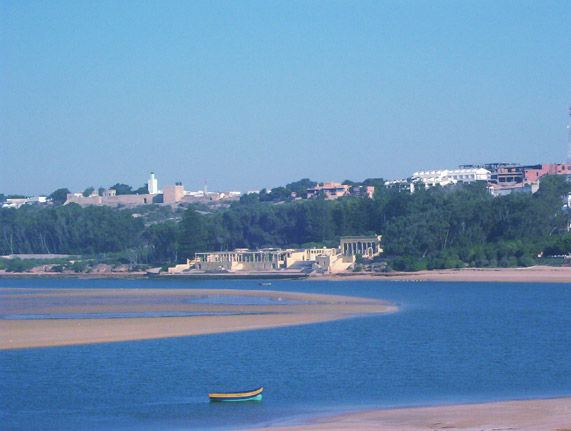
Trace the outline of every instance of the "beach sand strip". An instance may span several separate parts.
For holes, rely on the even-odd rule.
[[[366,273],[345,273],[321,275],[312,275],[309,280],[321,280],[344,281],[352,280],[369,281],[427,281],[450,282],[491,282],[546,283],[571,283],[571,267],[534,266],[525,268],[472,268],[450,269],[410,272]]]
[[[571,431],[571,398],[528,400],[462,405],[376,410],[360,412],[325,418],[316,419],[305,425],[257,428],[256,431],[266,430],[279,431],[423,431],[443,430],[450,431],[550,431]]]

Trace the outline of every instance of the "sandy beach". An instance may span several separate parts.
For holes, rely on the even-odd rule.
[[[266,291],[226,290],[170,289],[0,289],[0,349],[8,349],[56,346],[186,336],[269,328],[320,322],[358,316],[364,314],[385,313],[395,311],[396,307],[383,301],[339,296]],[[146,317],[152,312],[157,317]]]
[[[364,280],[425,281],[460,282],[522,282],[545,283],[571,283],[571,267],[560,267],[534,266],[525,268],[469,268],[425,271],[411,272],[367,273],[343,273],[327,275],[320,275],[311,277],[312,280]]]
[[[358,272],[346,272],[331,274],[312,274],[308,276],[297,272],[293,273],[287,273],[282,271],[260,272],[239,271],[232,273],[207,273],[199,271],[176,274],[162,274],[154,276],[160,278],[183,279],[187,278],[196,279],[264,279],[295,278],[315,280],[325,280],[410,281],[440,281],[463,282],[531,282],[554,283],[571,283],[571,267],[531,266],[533,267],[503,268],[469,268],[451,269],[410,272],[399,272],[395,271],[384,273]],[[70,272],[58,273],[37,271],[17,273],[0,270],[0,278],[40,278],[56,279],[60,278],[83,279],[148,279],[148,274],[144,272],[111,272],[78,273]]]
[[[417,431],[439,430],[492,431],[516,430],[521,431],[571,431],[571,398],[559,398],[555,399],[514,401],[461,405],[394,409],[365,411],[324,418],[315,419],[304,425],[259,428],[255,431],[265,430],[280,431],[300,431],[305,430],[320,431]]]

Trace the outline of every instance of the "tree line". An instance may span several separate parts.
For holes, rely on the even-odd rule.
[[[571,254],[571,236],[567,231],[569,215],[561,199],[571,191],[570,183],[560,176],[543,177],[538,193],[532,194],[516,193],[506,196],[493,197],[487,192],[485,184],[461,184],[446,187],[420,188],[413,193],[383,187],[378,179],[374,198],[343,197],[336,200],[294,200],[291,191],[298,193],[316,184],[306,179],[259,195],[248,195],[229,207],[214,212],[198,211],[189,207],[178,220],[167,210],[162,210],[163,217],[152,219],[136,210],[89,206],[82,208],[75,204],[45,207],[0,208],[0,254],[47,253],[93,255],[104,253],[121,253],[137,264],[170,264],[184,261],[199,251],[214,251],[238,248],[337,246],[340,237],[351,235],[382,234],[383,259],[395,270],[413,270],[473,266],[530,266],[539,254]]]

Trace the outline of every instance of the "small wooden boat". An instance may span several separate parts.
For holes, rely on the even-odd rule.
[[[242,392],[228,393],[209,393],[210,401],[217,402],[224,402],[247,401],[258,401],[262,399],[262,395],[263,387],[258,387],[260,388],[254,390]]]

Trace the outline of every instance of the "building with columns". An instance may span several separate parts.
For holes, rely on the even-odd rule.
[[[278,270],[286,267],[286,260],[290,251],[284,250],[263,250],[251,251],[247,249],[237,249],[233,251],[209,252],[195,253],[195,265],[197,270],[212,271],[234,271],[239,270],[262,271]]]
[[[354,263],[357,255],[372,258],[383,252],[380,246],[381,235],[363,236],[342,237],[339,248],[278,249],[271,248],[258,250],[236,249],[232,251],[202,252],[196,253],[193,260],[188,260],[187,265],[179,265],[173,268],[169,268],[169,272],[173,273],[189,271],[193,268],[199,271],[211,272],[256,271],[264,272],[269,271],[327,272],[331,273],[345,271]]]
[[[342,237],[340,241],[340,251],[343,256],[353,256],[358,255],[369,258],[374,257],[382,253],[382,248],[380,247],[381,235],[376,235],[372,236],[358,236]]]

